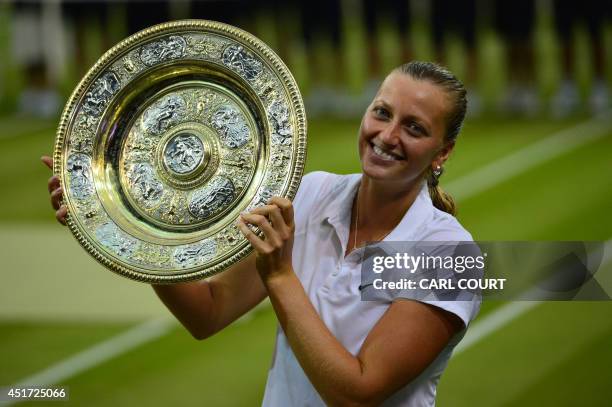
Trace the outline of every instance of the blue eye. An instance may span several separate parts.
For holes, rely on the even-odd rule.
[[[422,126],[414,122],[412,122],[407,126],[408,130],[412,133],[415,133],[420,136],[425,135],[427,134]]]
[[[418,125],[414,123],[413,122],[410,126],[410,128],[420,133],[422,133],[422,128]]]
[[[373,111],[377,117],[384,118],[388,118],[390,117],[390,113],[385,108],[381,107],[375,107],[373,110]]]

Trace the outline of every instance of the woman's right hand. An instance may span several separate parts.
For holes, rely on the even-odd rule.
[[[51,205],[56,210],[55,214],[56,218],[61,224],[66,225],[67,207],[61,203],[62,199],[62,195],[63,191],[60,185],[59,176],[54,175],[49,178],[48,183],[48,190],[50,195]],[[42,156],[41,160],[49,169],[53,170],[53,161],[51,157],[47,156]]]

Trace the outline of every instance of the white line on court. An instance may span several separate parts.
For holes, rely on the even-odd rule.
[[[157,318],[138,325],[124,332],[84,350],[33,375],[22,380],[9,387],[16,388],[31,386],[50,386],[63,381],[139,346],[156,339],[168,333],[176,324],[171,318]],[[0,403],[6,407],[21,402],[19,400]]]
[[[544,162],[605,135],[605,130],[609,130],[612,122],[596,117],[571,128],[555,133],[548,137],[454,181],[446,186],[458,200],[466,199],[510,178],[528,170]],[[172,328],[174,321],[158,319],[146,322],[62,361],[34,375],[20,381],[16,386],[27,384],[50,385],[58,383],[146,343],[162,336]],[[539,302],[515,302],[502,307],[471,326],[468,333],[454,353],[459,353],[501,327],[534,307]],[[246,321],[252,318],[252,311],[244,316],[241,320]]]
[[[497,309],[476,322],[470,326],[465,336],[455,348],[453,352],[454,357],[475,344],[485,337],[499,329],[506,324],[542,303],[538,301],[518,301],[516,302],[511,302]]]
[[[605,136],[612,126],[612,111],[607,111],[606,113],[567,129],[562,130],[478,169],[449,183],[444,186],[456,200],[461,200],[469,198],[515,176],[525,172],[543,163],[590,142]]]
[[[50,386],[61,382],[77,375],[91,368],[103,363],[140,346],[163,336],[172,330],[177,324],[176,320],[169,318],[157,318],[145,322],[111,338],[84,350],[70,357],[16,383],[9,387],[18,388],[32,386]],[[262,306],[259,306],[236,321],[234,324],[243,324],[253,319],[254,315]],[[0,402],[1,406],[9,406],[20,402],[20,400],[5,402]]]
[[[480,319],[470,326],[465,336],[453,351],[453,357],[468,349],[487,336],[513,320],[519,317],[542,303],[542,301],[515,301],[506,304]],[[603,247],[603,257],[601,261],[600,270],[612,263],[612,240],[608,240]],[[535,298],[528,293],[521,296],[523,298]]]
[[[82,351],[32,376],[25,378],[18,383],[13,387],[21,387],[29,385],[35,385],[42,386],[55,384],[73,376],[78,373],[86,370],[91,367],[117,356],[139,346],[162,336],[170,331],[176,324],[175,320],[168,318],[157,318],[143,323],[131,328],[126,331],[119,334]]]

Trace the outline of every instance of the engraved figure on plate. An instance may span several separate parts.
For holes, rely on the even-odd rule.
[[[179,174],[186,174],[195,170],[202,161],[204,157],[204,147],[202,141],[197,137],[191,134],[180,134],[169,141],[164,152],[164,161],[167,167],[172,171]]]
[[[87,199],[94,191],[91,169],[91,159],[88,155],[80,153],[74,153],[69,156],[67,162],[67,170],[70,175],[70,190],[73,196],[79,199]]]
[[[216,245],[214,239],[208,239],[198,243],[179,247],[175,250],[174,257],[175,263],[179,266],[184,268],[196,266],[212,258],[216,252]]]
[[[148,66],[152,66],[160,62],[167,60],[180,58],[185,54],[186,42],[184,38],[179,36],[170,36],[169,38],[153,42],[142,47],[140,57],[143,63]]]
[[[85,99],[83,105],[83,111],[88,114],[94,116],[100,115],[111,98],[120,88],[120,82],[117,76],[114,72],[109,71],[103,74],[94,84],[91,90],[85,95]]]
[[[224,51],[222,57],[223,63],[240,74],[242,76],[249,80],[255,79],[262,71],[263,67],[262,62],[255,58],[248,52],[244,50],[242,46],[238,45],[229,45]]]
[[[156,177],[153,169],[148,163],[137,163],[130,167],[127,175],[132,188],[141,202],[147,204],[152,204],[159,200],[163,193],[163,185]]]
[[[180,121],[185,114],[186,108],[186,102],[181,96],[174,94],[170,94],[148,108],[143,115],[142,123],[145,130],[153,134],[157,134],[165,130],[174,124]]]
[[[131,256],[136,248],[136,240],[128,236],[113,223],[108,222],[99,226],[95,232],[96,236],[101,243],[116,254],[122,257],[127,257]]]
[[[234,199],[235,193],[235,189],[233,183],[227,178],[220,177],[213,180],[205,187],[193,193],[188,207],[191,214],[196,217],[201,219],[209,217],[223,209]]]
[[[266,205],[268,202],[274,195],[273,191],[268,187],[264,187],[260,192],[258,197],[252,207],[253,208],[264,205]]]
[[[272,136],[272,141],[277,144],[283,145],[287,145],[291,144],[292,129],[289,120],[289,110],[285,103],[280,101],[276,101],[269,106],[269,113],[274,129]]]
[[[249,141],[250,137],[250,130],[241,112],[229,105],[223,105],[212,114],[211,119],[211,124],[218,132],[221,140],[223,144],[230,148],[239,148]]]

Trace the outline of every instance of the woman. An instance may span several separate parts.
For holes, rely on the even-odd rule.
[[[316,172],[305,176],[293,203],[284,198],[273,197],[267,205],[242,214],[236,224],[255,249],[255,253],[229,270],[206,281],[153,287],[161,300],[196,338],[203,339],[222,329],[269,296],[281,327],[277,332],[276,347],[263,402],[265,406],[364,405],[422,406],[434,405],[437,383],[454,347],[462,337],[468,324],[478,313],[479,302],[419,301],[398,299],[390,302],[362,301],[359,289],[361,256],[366,241],[472,241],[470,234],[455,220],[453,200],[436,186],[443,166],[452,151],[466,111],[465,89],[448,70],[432,63],[412,62],[396,69],[386,78],[362,120],[358,141],[362,173],[345,176]],[[61,193],[57,179],[53,176],[49,181],[52,202],[61,223],[67,211],[59,206]],[[248,224],[257,226],[265,233],[262,239],[250,231]],[[49,157],[43,159],[50,166]]]

